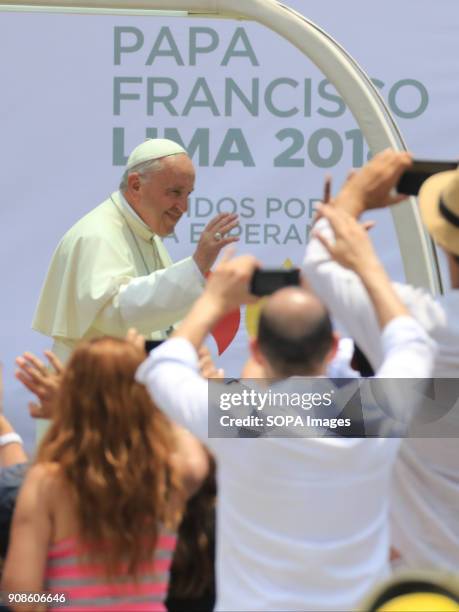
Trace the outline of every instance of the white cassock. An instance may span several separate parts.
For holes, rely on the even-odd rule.
[[[173,264],[161,240],[131,208],[119,191],[113,195],[77,222],[65,235],[54,253],[40,297],[32,326],[36,330],[54,339],[53,351],[65,362],[78,341],[106,335],[124,337],[130,327],[134,327],[149,339],[163,339],[172,325],[183,318],[196,298],[202,293],[204,279],[192,256]]]

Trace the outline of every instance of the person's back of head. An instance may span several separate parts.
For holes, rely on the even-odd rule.
[[[152,557],[161,524],[168,524],[169,501],[168,496],[172,489],[180,490],[170,459],[174,447],[169,422],[153,404],[143,386],[135,381],[134,375],[144,356],[143,352],[128,342],[113,338],[102,338],[80,344],[74,352],[64,372],[52,424],[39,449],[37,462],[54,462],[60,466],[62,474],[74,497],[79,528],[78,537],[94,549],[95,556],[100,556],[109,574],[115,573],[121,562],[127,561],[130,573],[135,574],[141,560]]]
[[[336,351],[336,341],[328,312],[324,306],[315,295],[301,288],[289,287],[278,291],[268,298],[263,307],[260,316],[257,339],[252,348],[256,359],[263,362],[267,377],[312,376],[325,374],[326,365]]]

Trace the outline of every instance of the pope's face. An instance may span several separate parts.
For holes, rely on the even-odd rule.
[[[194,188],[195,174],[193,165],[189,157],[184,153],[163,158],[161,169],[140,177],[137,186],[136,201],[134,207],[137,213],[153,232],[162,237],[169,235],[174,231],[175,226],[188,207],[188,197]]]

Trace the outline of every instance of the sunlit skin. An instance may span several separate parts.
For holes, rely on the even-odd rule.
[[[135,172],[130,173],[128,179],[128,187],[124,195],[129,203],[136,212],[155,234],[164,237],[172,233],[177,223],[188,208],[188,197],[194,188],[195,176],[194,167],[189,157],[185,154],[179,154],[162,158],[161,163],[161,169],[147,174],[142,177],[139,173]]]
[[[263,306],[263,312],[268,313],[271,319],[285,320],[285,329],[294,335],[295,330],[298,334],[312,323],[307,323],[321,317],[325,309],[323,305],[315,295],[304,288],[286,287],[277,291],[268,298]],[[243,376],[257,378],[282,379],[283,377],[274,369],[269,360],[263,353],[258,344],[258,340],[255,338],[250,341],[250,358],[245,366]],[[328,364],[335,358],[338,346],[339,337],[334,331],[331,347],[321,363],[318,363],[316,369],[305,370],[301,375],[308,376],[326,376]]]
[[[129,204],[139,216],[156,235],[163,237],[170,235],[174,230],[177,223],[188,208],[188,198],[194,188],[195,174],[193,165],[189,157],[185,154],[178,154],[161,158],[160,163],[160,168],[142,175],[137,172],[130,172],[127,181],[127,187],[124,192],[124,196]],[[202,232],[193,256],[194,261],[198,267],[202,275],[206,275],[212,267],[222,248],[238,240],[237,236],[228,235],[238,224],[238,214],[222,212],[211,219]]]

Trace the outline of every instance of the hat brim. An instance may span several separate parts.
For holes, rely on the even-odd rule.
[[[451,253],[459,255],[459,229],[446,220],[439,212],[439,203],[443,192],[448,185],[457,175],[457,169],[435,174],[424,182],[419,192],[418,198],[420,211],[423,223],[430,235],[436,243]]]

